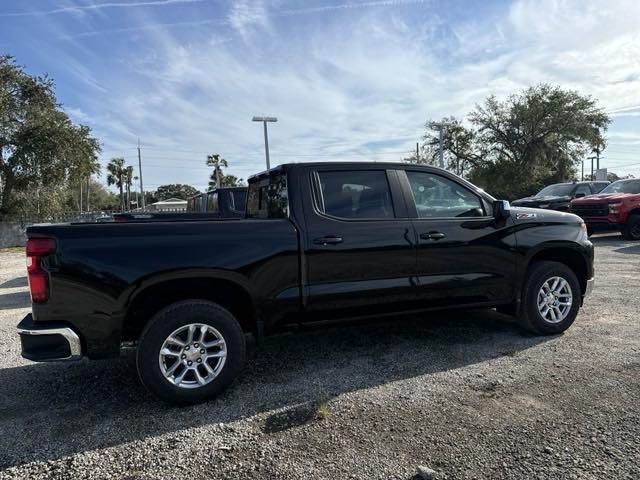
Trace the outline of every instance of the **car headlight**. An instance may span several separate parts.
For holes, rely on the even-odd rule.
[[[619,208],[622,204],[622,202],[617,202],[619,203],[613,203],[609,204],[609,213],[614,215],[618,215],[619,213]]]

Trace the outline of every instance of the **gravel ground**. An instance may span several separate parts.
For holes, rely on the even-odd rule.
[[[637,479],[640,475],[640,263],[640,245],[614,236],[595,236],[597,284],[574,325],[562,336],[540,338],[528,335],[494,311],[445,313],[273,337],[251,353],[244,375],[219,399],[195,407],[173,408],[153,400],[138,383],[132,351],[113,361],[37,364],[22,359],[14,325],[29,311],[23,255],[0,252],[0,347],[7,353],[0,369],[0,478],[107,479],[259,479],[268,478],[303,479],[414,479],[419,465],[435,470],[435,478]]]

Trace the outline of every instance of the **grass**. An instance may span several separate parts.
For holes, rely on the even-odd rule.
[[[323,397],[317,401],[315,407],[315,419],[320,420],[324,420],[330,416],[331,412],[330,406],[329,406],[327,397]]]

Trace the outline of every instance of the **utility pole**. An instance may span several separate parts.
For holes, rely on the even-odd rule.
[[[267,170],[270,170],[270,161],[269,154],[268,139],[267,122],[277,122],[277,117],[268,117],[264,116],[260,117],[258,116],[254,116],[251,121],[258,122],[263,122],[264,132],[265,153]]]
[[[590,180],[593,181],[595,180],[594,175],[594,159],[596,159],[595,155],[588,158],[591,160],[591,176]]]
[[[80,213],[84,212],[83,211],[83,206],[82,202],[83,198],[83,191],[82,180],[80,180],[80,194],[79,205]]]
[[[581,177],[581,181],[584,181],[584,159],[582,159],[582,168]]]
[[[143,185],[142,173],[141,160],[141,156],[140,141],[138,137],[138,149],[137,147],[138,155],[139,169],[140,191],[142,202],[142,209],[144,212],[145,208],[145,199]]]
[[[420,143],[416,142],[416,163],[418,164],[420,163],[419,152],[419,144]]]

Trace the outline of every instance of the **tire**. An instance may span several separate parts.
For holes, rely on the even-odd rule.
[[[578,313],[581,303],[581,288],[575,273],[566,265],[558,262],[546,261],[540,261],[531,265],[527,273],[528,278],[524,286],[522,298],[522,304],[519,317],[519,323],[526,329],[533,333],[540,335],[558,334],[564,331],[572,325]],[[539,309],[538,304],[543,286],[553,286],[556,278],[561,280],[565,283],[559,282],[557,289],[561,291],[559,299],[551,292],[545,301],[558,307],[550,307],[545,318],[542,313],[550,304],[545,303]],[[567,290],[571,297],[570,306],[553,303],[555,298],[560,302],[568,303]]]
[[[635,241],[640,240],[640,215],[635,214],[628,217],[623,230],[623,238],[627,240],[633,240]]]
[[[246,347],[244,334],[238,321],[225,309],[214,303],[202,300],[189,300],[175,303],[157,313],[146,326],[139,340],[136,359],[138,374],[143,385],[154,395],[165,402],[183,405],[199,403],[213,398],[225,390],[241,372],[245,358]],[[161,355],[161,350],[168,353]]]

